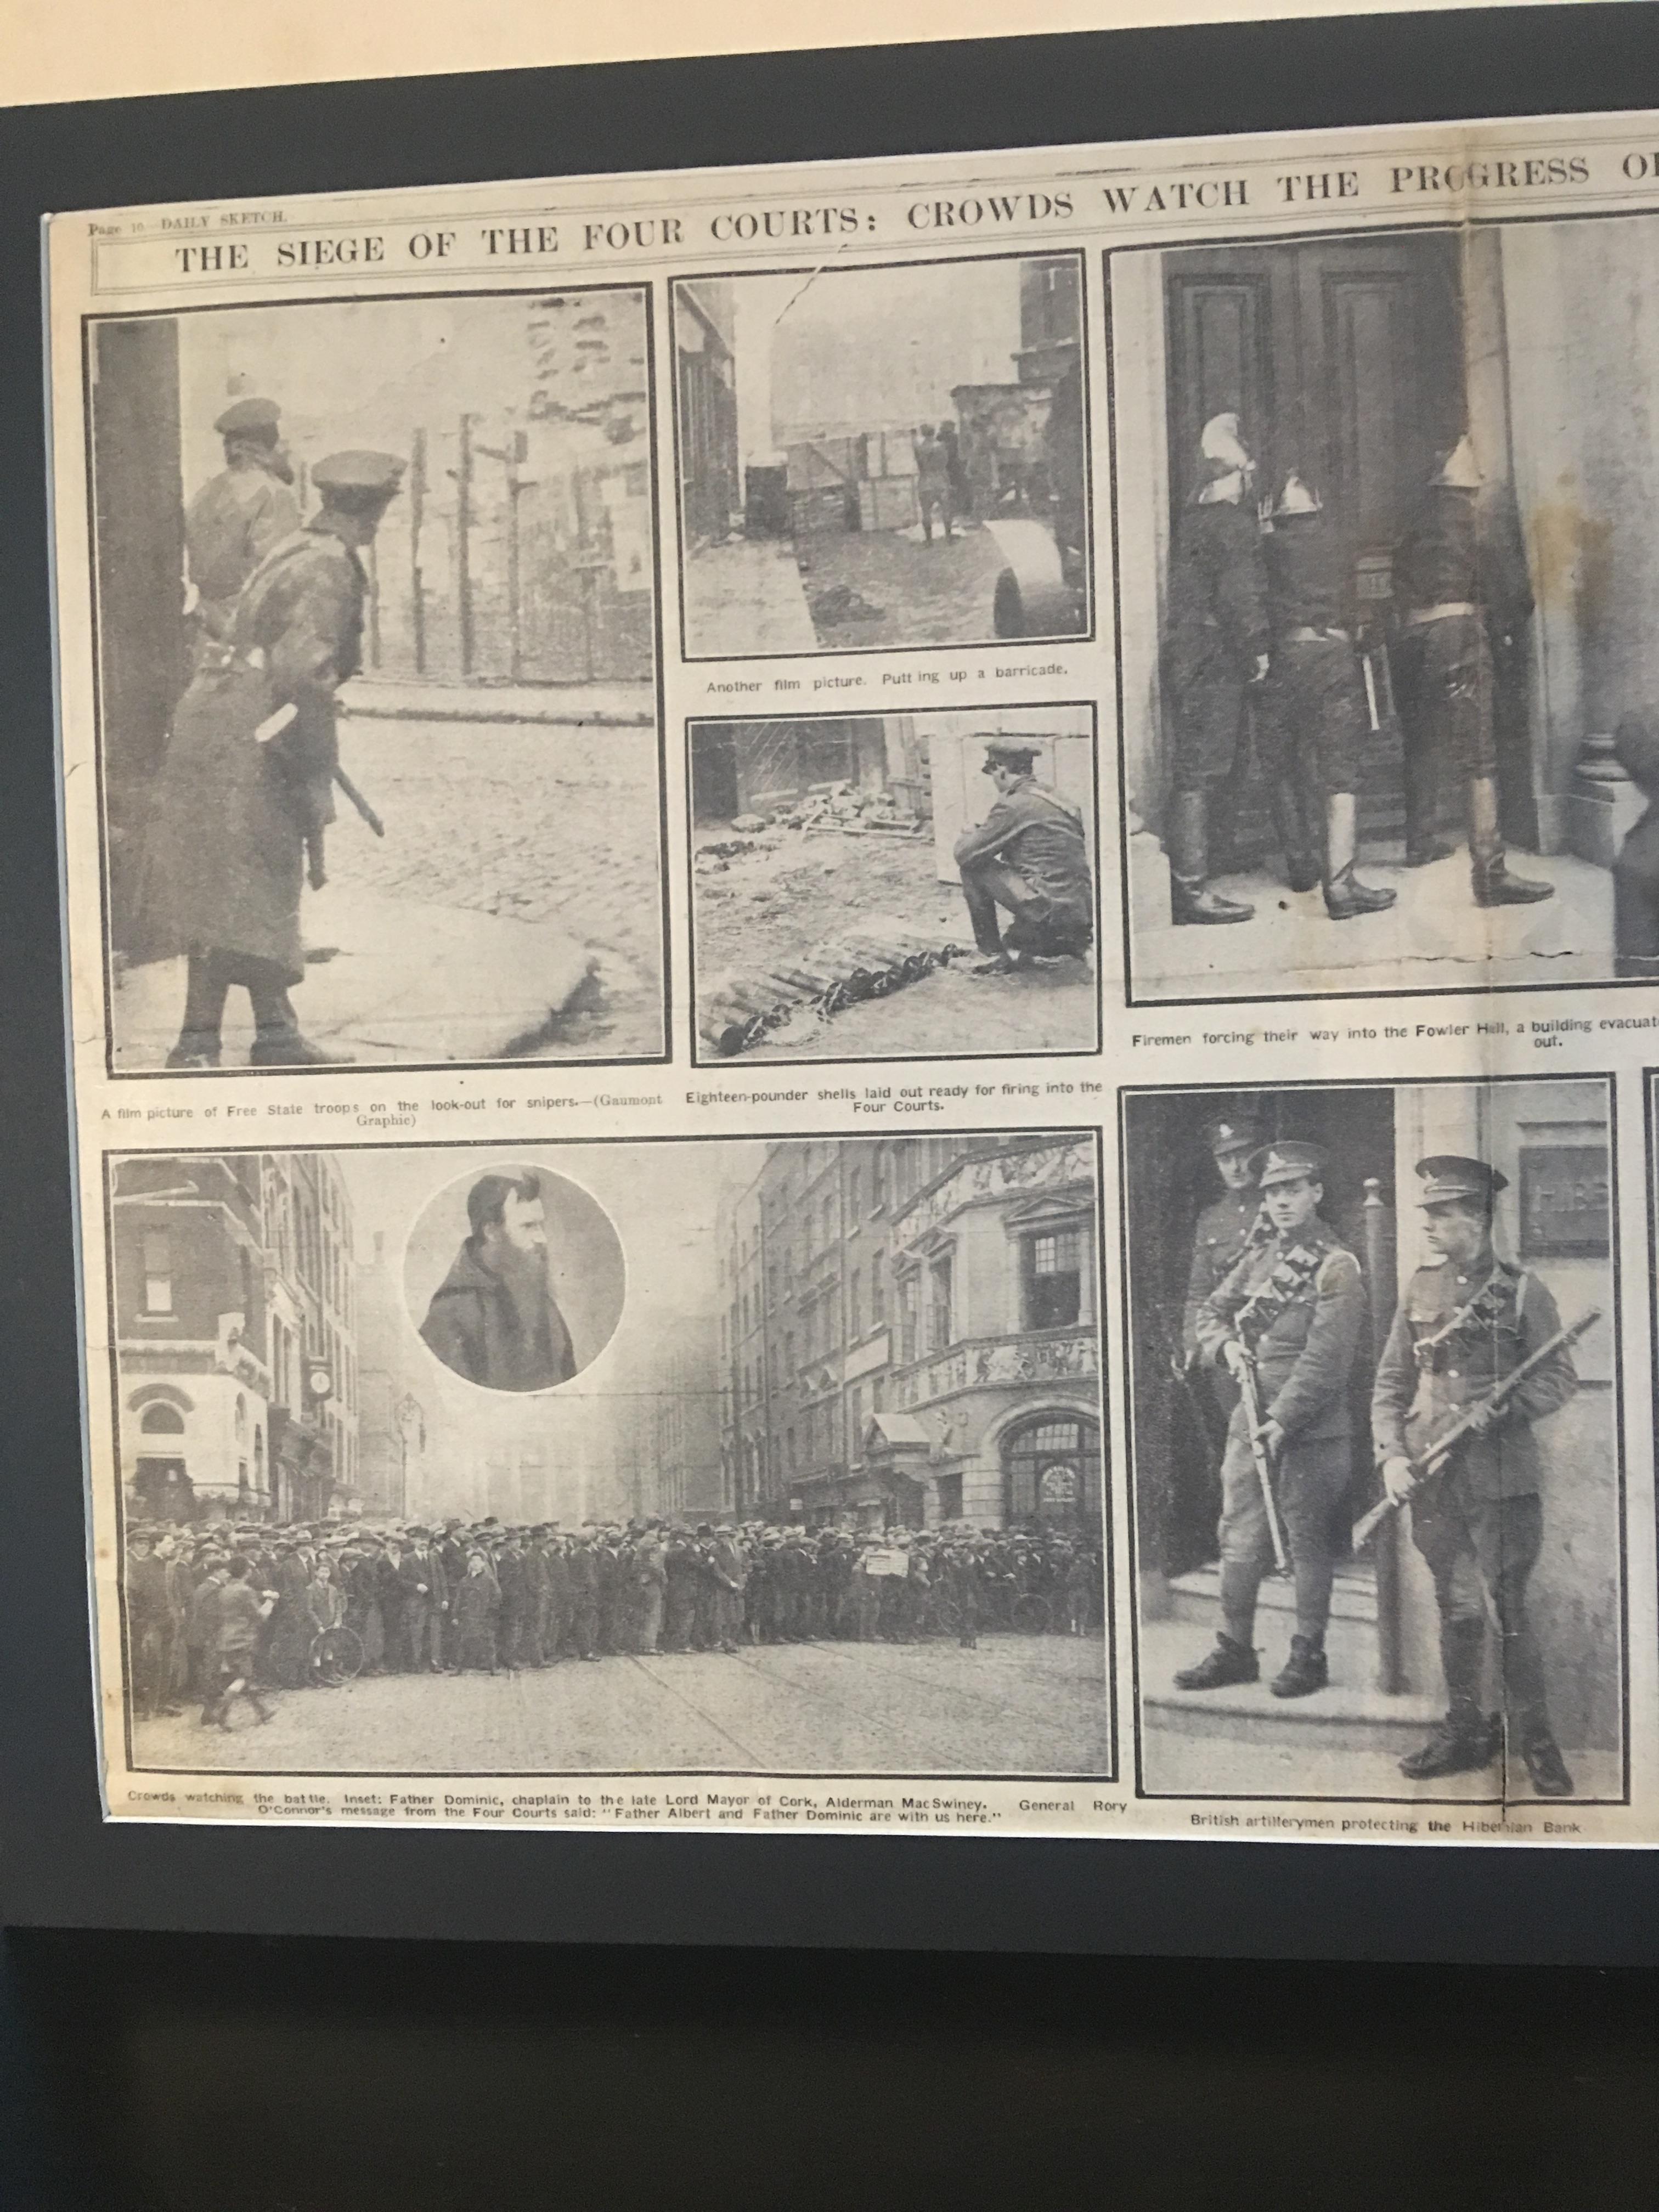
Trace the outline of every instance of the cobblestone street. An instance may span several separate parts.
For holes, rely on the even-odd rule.
[[[1111,1763],[1103,1647],[1099,1637],[987,1635],[975,1650],[938,1640],[908,1645],[833,1641],[747,1647],[735,1656],[704,1653],[572,1661],[514,1675],[388,1676],[362,1680],[340,1689],[268,1693],[276,1717],[262,1727],[239,1701],[233,1733],[202,1727],[196,1712],[137,1723],[133,1744],[139,1767],[246,1772],[550,1774],[610,1771],[948,1775],[1103,1773]]]
[[[363,833],[345,806],[330,845],[331,876],[341,884],[530,922],[555,922],[598,957],[598,988],[587,1006],[568,1016],[553,1046],[562,1057],[650,1053],[660,1048],[661,942],[657,739],[654,727],[593,729],[547,723],[499,724],[353,717],[342,728],[342,755],[388,826],[384,841]]]

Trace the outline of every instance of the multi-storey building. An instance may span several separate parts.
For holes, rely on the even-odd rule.
[[[271,1508],[278,1520],[313,1519],[358,1508],[358,1364],[354,1229],[349,1194],[333,1155],[318,1151],[266,1154],[261,1163],[266,1293],[270,1316],[274,1396],[271,1417]]]
[[[137,1509],[174,1520],[232,1511],[243,1517],[315,1517],[353,1504],[357,1450],[357,1382],[350,1200],[332,1158],[323,1152],[124,1159],[114,1168],[111,1195],[123,1478]]]
[[[732,1510],[733,1500],[722,1443],[722,1401],[718,1324],[711,1314],[670,1320],[656,1327],[649,1375],[641,1375],[628,1401],[632,1410],[627,1452],[634,1516],[677,1519],[710,1519]]]
[[[925,1525],[966,1518],[979,1527],[1062,1523],[1091,1533],[1100,1527],[1102,1467],[1096,1165],[1090,1139],[1048,1134],[888,1139],[783,1140],[772,1144],[756,1180],[726,1206],[721,1224],[725,1454],[737,1507],[776,1518]]]

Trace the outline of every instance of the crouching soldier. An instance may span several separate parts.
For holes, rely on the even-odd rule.
[[[1351,634],[1343,625],[1345,574],[1341,554],[1315,494],[1294,472],[1286,480],[1265,545],[1272,648],[1263,726],[1290,886],[1303,891],[1322,881],[1327,913],[1340,921],[1390,908],[1397,896],[1392,889],[1365,884],[1355,877],[1358,776],[1361,745],[1369,728],[1369,716]]]
[[[1376,1454],[1389,1496],[1410,1502],[1413,1539],[1434,1578],[1449,1711],[1425,1745],[1400,1761],[1401,1771],[1413,1781],[1484,1769],[1498,1754],[1504,1729],[1480,1705],[1490,1615],[1500,1637],[1500,1674],[1507,1723],[1540,1796],[1569,1796],[1574,1786],[1550,1727],[1541,1655],[1526,1610],[1526,1588],[1541,1547],[1540,1460],[1532,1426],[1571,1398],[1577,1381],[1568,1350],[1559,1348],[1455,1448],[1439,1472],[1419,1480],[1413,1459],[1560,1330],[1559,1315],[1549,1291],[1530,1273],[1498,1257],[1492,1243],[1494,1205],[1507,1180],[1479,1159],[1441,1155],[1418,1163],[1425,1242],[1440,1258],[1414,1273],[1399,1305],[1376,1377],[1371,1419]]]
[[[988,742],[981,772],[992,778],[997,797],[984,821],[957,837],[954,849],[976,946],[988,957],[972,971],[977,975],[1007,974],[1038,957],[1082,957],[1093,939],[1093,890],[1082,817],[1078,810],[1036,782],[1032,774],[1036,746],[995,739]],[[999,922],[999,906],[1012,917],[1006,932]]]
[[[1364,1329],[1368,1302],[1359,1264],[1322,1218],[1323,1152],[1312,1143],[1283,1142],[1263,1147],[1251,1164],[1274,1235],[1267,1243],[1252,1246],[1200,1311],[1196,1331],[1205,1356],[1242,1382],[1253,1366],[1262,1423],[1255,1440],[1265,1450],[1294,1579],[1297,1626],[1286,1663],[1268,1686],[1278,1698],[1302,1697],[1326,1687],[1328,1677],[1325,1643],[1334,1569],[1336,1510],[1352,1476],[1349,1380]],[[1231,1415],[1221,1475],[1223,1503],[1219,1532],[1222,1624],[1215,1648],[1198,1664],[1176,1674],[1177,1687],[1197,1691],[1256,1681],[1260,1668],[1253,1638],[1259,1584],[1274,1560],[1272,1530],[1244,1396]]]

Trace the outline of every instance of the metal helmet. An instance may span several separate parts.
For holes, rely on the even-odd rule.
[[[1223,463],[1228,471],[1253,466],[1252,458],[1239,437],[1239,416],[1237,412],[1224,412],[1212,417],[1204,424],[1200,441],[1200,455],[1206,460]]]
[[[1486,482],[1470,437],[1467,431],[1447,456],[1431,481],[1436,486],[1468,489],[1476,489]]]
[[[1278,501],[1272,510],[1273,519],[1316,514],[1322,511],[1322,501],[1295,471],[1287,476]]]

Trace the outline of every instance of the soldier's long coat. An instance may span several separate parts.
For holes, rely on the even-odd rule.
[[[179,707],[158,782],[147,849],[143,906],[144,942],[154,957],[209,950],[270,962],[290,985],[303,979],[299,917],[306,835],[335,818],[331,781],[338,760],[334,696],[340,684],[358,671],[367,580],[356,554],[318,519],[272,549],[249,581],[237,608],[228,647],[198,672]],[[292,702],[297,716],[280,736],[262,744],[254,733],[276,709]]]

